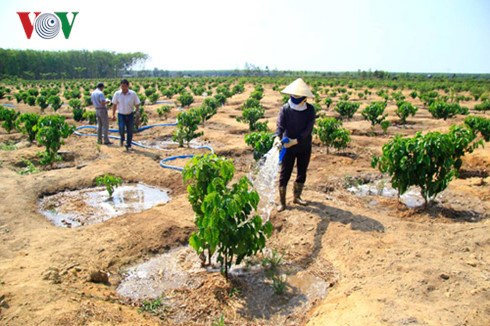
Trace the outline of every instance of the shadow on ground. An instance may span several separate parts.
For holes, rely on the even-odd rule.
[[[319,202],[310,201],[308,206],[295,206],[297,210],[314,214],[320,217],[320,221],[317,226],[315,233],[312,254],[298,263],[308,266],[314,262],[322,248],[322,238],[328,228],[329,222],[338,222],[346,225],[350,224],[352,230],[356,230],[366,232],[384,232],[385,230],[384,226],[378,221],[362,215],[353,214],[352,212],[325,205]]]

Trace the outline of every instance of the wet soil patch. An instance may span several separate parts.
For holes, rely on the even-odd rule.
[[[178,142],[173,141],[171,136],[167,136],[169,137],[161,137],[157,139],[149,140],[142,140],[138,142],[141,143],[141,144],[152,149],[163,150],[168,151],[172,150],[176,150],[179,146]],[[190,145],[192,147],[196,147],[203,146],[206,145],[195,140],[191,140]]]
[[[109,219],[128,213],[134,213],[143,211],[157,205],[166,204],[170,199],[166,190],[160,189],[140,183],[136,184],[123,185],[115,189],[111,198],[104,187],[89,188],[80,190],[66,191],[43,197],[38,203],[40,212],[56,226],[65,227],[76,227],[104,222]]]
[[[128,299],[130,303],[142,304],[158,300],[165,303],[165,319],[175,324],[185,325],[227,310],[235,311],[235,320],[269,324],[299,324],[316,302],[326,296],[331,283],[320,273],[315,273],[313,269],[303,268],[296,264],[286,264],[272,268],[258,259],[250,259],[238,266],[233,266],[228,281],[219,273],[220,269],[216,262],[207,267],[201,267],[201,261],[193,249],[189,247],[178,247],[138,265],[129,268],[122,272],[124,278],[117,288],[118,294]]]
[[[477,178],[487,178],[489,175],[488,171],[484,170],[485,169],[471,170],[461,169],[459,172],[458,178],[460,179]]]
[[[484,202],[479,198],[475,196],[467,196],[462,198],[448,188],[437,195],[435,199],[425,209],[425,201],[418,187],[411,187],[403,194],[398,197],[398,190],[394,189],[389,181],[381,176],[361,175],[363,176],[351,177],[344,179],[344,187],[350,192],[358,196],[363,197],[373,196],[372,197],[398,198],[399,202],[418,213],[426,212],[433,218],[441,218],[449,219],[455,222],[477,222],[490,216],[485,210]],[[377,200],[373,199],[368,205],[373,206],[378,204]],[[467,208],[472,207],[472,209]]]
[[[487,213],[478,212],[474,210],[459,210],[454,208],[446,207],[437,204],[433,205],[429,205],[428,212],[432,217],[443,217],[454,221],[455,222],[478,222],[484,219],[489,218],[489,214]]]
[[[338,152],[336,153],[335,154],[335,155],[343,157],[351,158],[351,159],[355,160],[359,158],[359,155],[355,153],[351,152]]]

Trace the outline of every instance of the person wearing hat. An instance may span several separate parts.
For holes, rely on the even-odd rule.
[[[286,194],[287,184],[291,176],[295,162],[297,166],[297,173],[293,192],[294,198],[293,202],[302,205],[307,205],[307,202],[302,199],[301,196],[306,179],[306,175],[311,155],[312,143],[312,133],[316,115],[314,107],[306,101],[308,97],[313,98],[314,96],[306,83],[300,78],[299,78],[282,90],[282,93],[290,95],[288,102],[281,109],[277,121],[277,129],[275,135],[274,145],[279,148],[283,146],[286,148],[286,152],[282,160],[279,183],[280,204],[277,208],[278,212],[282,211],[286,209]]]
[[[98,144],[102,144],[102,136],[104,139],[104,144],[108,145],[112,144],[109,139],[108,132],[109,126],[109,122],[107,105],[110,101],[105,98],[103,91],[104,87],[104,83],[98,83],[96,89],[92,92],[91,97],[92,104],[95,106],[97,123],[97,130]]]

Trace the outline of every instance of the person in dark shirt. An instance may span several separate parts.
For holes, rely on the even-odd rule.
[[[277,127],[274,144],[278,148],[282,146],[286,148],[286,152],[282,160],[279,183],[280,204],[277,208],[278,212],[282,211],[286,209],[286,194],[287,184],[291,176],[295,161],[297,166],[297,173],[293,192],[294,198],[293,202],[302,205],[307,205],[307,202],[302,199],[301,196],[306,179],[306,175],[311,155],[312,141],[312,133],[316,114],[313,106],[307,102],[307,97],[314,97],[307,84],[300,77],[285,88],[282,93],[290,95],[290,99],[281,109],[277,121]],[[289,142],[283,142],[283,138],[288,138]]]

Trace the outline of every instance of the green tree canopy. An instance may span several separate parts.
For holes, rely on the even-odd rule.
[[[0,48],[0,77],[14,76],[26,79],[59,79],[72,78],[102,78],[119,77],[126,73],[135,65],[143,62],[148,59],[148,55],[140,52],[128,53],[117,53],[110,51],[92,51],[82,50],[60,51],[49,51],[4,49]]]

